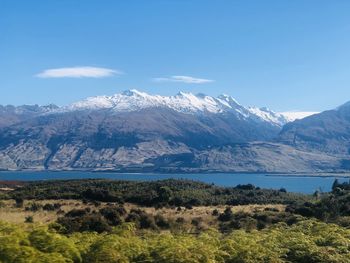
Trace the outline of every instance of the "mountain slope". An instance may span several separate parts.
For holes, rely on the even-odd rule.
[[[235,172],[322,172],[347,171],[350,167],[349,156],[339,151],[321,151],[315,142],[318,136],[329,136],[332,143],[335,139],[331,136],[336,132],[344,130],[341,138],[345,139],[348,127],[345,121],[339,120],[348,116],[344,110],[337,110],[338,117],[331,116],[320,122],[329,133],[319,133],[320,127],[311,128],[314,137],[313,141],[301,136],[301,126],[305,131],[321,121],[309,121],[317,119],[320,114],[286,125],[280,134],[282,124],[286,121],[284,117],[265,108],[247,108],[239,104],[231,96],[223,95],[216,98],[198,94],[180,93],[174,96],[155,96],[133,90],[111,96],[103,96],[90,98],[65,107],[45,106],[24,106],[4,108],[0,113],[0,119],[4,120],[0,129],[0,169],[7,170],[27,169],[32,170],[110,170],[117,171],[190,172],[216,171]],[[341,127],[334,130],[328,126],[333,124],[335,119]],[[296,129],[298,136],[292,135]],[[327,112],[321,116],[327,116]]]
[[[233,143],[252,141],[260,139],[269,139],[278,133],[279,129],[266,123],[249,122],[240,119],[235,115],[225,113],[218,114],[195,115],[182,113],[166,108],[149,108],[141,111],[123,112],[118,112],[108,109],[73,111],[40,115],[2,129],[0,135],[0,150],[4,155],[16,160],[16,165],[25,168],[29,160],[24,160],[22,165],[22,157],[28,158],[31,154],[37,152],[38,162],[34,164],[46,168],[50,167],[52,161],[59,155],[69,155],[73,152],[77,153],[76,160],[70,160],[68,165],[73,165],[78,160],[80,155],[87,150],[94,151],[106,150],[116,152],[123,147],[131,148],[146,145],[158,147],[159,142],[167,147],[167,152],[161,152],[159,148],[151,150],[158,151],[159,155],[172,153],[171,146],[183,148],[187,153],[191,149],[201,150],[212,147]],[[69,156],[59,158],[70,158]]]
[[[24,105],[16,107],[11,105],[3,106],[0,105],[0,128],[2,127],[9,126],[27,119],[38,116],[38,115],[54,111],[59,109],[60,108],[55,105],[50,104],[52,105],[43,106],[33,105]]]
[[[331,154],[348,155],[350,151],[350,103],[346,103],[338,108],[333,110],[326,111],[319,114],[316,114],[294,122],[286,124],[283,128],[278,138],[279,142],[285,143],[301,149],[308,149],[331,153]]]

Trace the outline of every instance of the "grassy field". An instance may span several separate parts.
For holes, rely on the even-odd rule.
[[[0,221],[19,224],[25,222],[26,217],[32,216],[35,223],[44,224],[55,222],[59,216],[68,212],[74,209],[81,209],[90,208],[92,211],[100,209],[108,204],[104,202],[99,203],[98,207],[92,203],[84,203],[79,200],[36,200],[38,201],[25,200],[22,207],[16,207],[16,203],[15,200],[2,200],[0,203]],[[285,205],[276,204],[266,205],[250,205],[228,206],[218,205],[220,206],[202,206],[194,207],[191,209],[187,209],[182,206],[180,211],[178,207],[174,208],[167,208],[165,207],[157,209],[153,207],[143,207],[129,203],[125,203],[124,207],[128,213],[133,209],[141,209],[147,213],[153,215],[161,215],[168,219],[175,219],[181,217],[186,221],[190,222],[196,218],[202,218],[203,224],[207,224],[209,226],[216,225],[217,218],[211,214],[216,209],[220,214],[228,207],[230,207],[234,213],[240,212],[251,213],[265,210],[267,208],[275,209],[279,211],[284,211]],[[58,204],[61,206],[59,211],[45,211],[41,209],[37,211],[29,211],[24,209],[34,203],[43,206],[46,204]]]

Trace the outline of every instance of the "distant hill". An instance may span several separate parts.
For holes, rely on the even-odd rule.
[[[350,101],[336,109],[323,112],[319,114],[313,115],[300,120],[296,120],[295,122],[289,123],[284,126],[278,138],[278,141],[300,149],[313,150],[339,155],[349,155],[350,149]]]
[[[44,113],[51,112],[58,109],[58,108],[60,108],[55,105],[40,106],[36,105],[24,105],[16,107],[11,105],[3,106],[0,105],[0,128],[2,127],[9,126],[16,123],[32,118]]]

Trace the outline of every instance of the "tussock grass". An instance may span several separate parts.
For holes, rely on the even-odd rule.
[[[92,210],[98,210],[109,203],[103,202],[99,203],[98,208],[92,203],[86,204],[79,200],[38,200],[34,201],[30,200],[25,200],[22,208],[17,208],[14,200],[2,200],[0,207],[0,221],[18,224],[24,222],[26,217],[33,216],[34,222],[45,224],[55,222],[60,215],[57,210],[55,211],[45,211],[41,209],[37,211],[27,211],[24,209],[34,203],[41,205],[57,203],[61,205],[60,209],[65,213],[73,209],[82,209],[89,208]],[[152,215],[160,214],[166,218],[175,219],[181,217],[186,221],[190,222],[196,218],[201,217],[204,223],[211,225],[217,220],[212,214],[213,210],[217,209],[221,214],[227,206],[219,205],[221,206],[200,206],[189,209],[182,207],[180,211],[178,211],[177,207],[173,208],[164,207],[164,208],[157,209],[153,207],[144,207],[129,203],[125,203],[124,207],[128,212],[133,209],[137,209],[139,208]],[[273,208],[281,211],[285,211],[285,205],[277,204],[273,204],[269,205],[249,205],[229,206],[234,213],[239,212],[251,213],[259,211],[263,211],[267,208]]]

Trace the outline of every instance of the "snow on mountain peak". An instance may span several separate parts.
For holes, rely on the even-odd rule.
[[[251,107],[247,108],[241,105],[231,96],[224,94],[217,97],[214,97],[203,94],[199,94],[195,95],[188,92],[180,92],[173,96],[152,95],[133,89],[131,90],[127,90],[121,93],[110,96],[102,96],[90,97],[84,100],[72,104],[64,108],[64,110],[72,111],[75,110],[84,110],[111,109],[120,112],[136,111],[148,108],[161,107],[169,108],[179,112],[194,114],[200,114],[211,113],[215,114],[229,112],[234,114],[241,119],[251,118],[257,121],[268,122],[278,126],[285,124],[287,120],[282,114],[276,113],[266,108],[260,108]]]
[[[287,118],[281,114],[276,112],[272,111],[266,107],[259,108],[255,107],[250,107],[248,108],[251,113],[268,122],[273,123],[276,125],[283,125],[288,122]]]
[[[237,104],[240,104],[231,96],[226,94],[222,94],[218,96],[219,99],[224,100],[228,102],[233,102]]]
[[[132,89],[130,90],[126,90],[121,93],[122,95],[131,96],[136,96],[145,97],[150,96],[150,95],[144,92],[142,92],[136,89]]]

